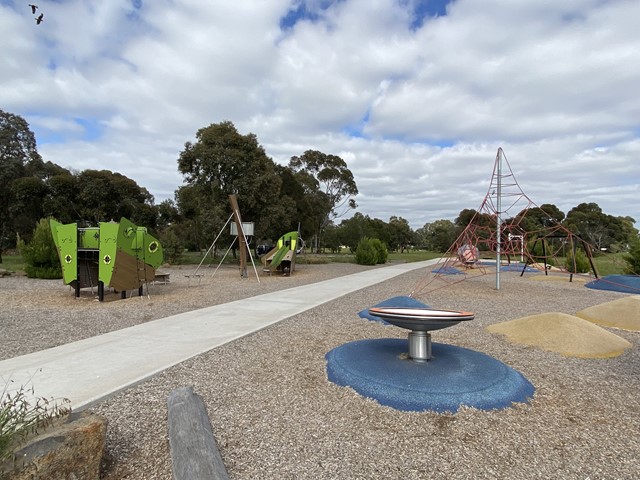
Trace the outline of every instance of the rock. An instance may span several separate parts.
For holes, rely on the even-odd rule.
[[[100,467],[105,445],[107,421],[104,417],[86,412],[71,415],[67,421],[59,425],[48,428],[27,442],[21,449],[16,452],[16,463],[9,461],[0,467],[0,477],[4,480],[49,480],[53,479],[68,480],[98,480],[100,476]]]

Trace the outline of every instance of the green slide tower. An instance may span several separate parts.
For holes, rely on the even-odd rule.
[[[160,242],[149,234],[145,227],[138,227],[124,217],[118,222],[100,222],[98,227],[79,228],[76,224],[63,224],[51,219],[50,226],[61,264],[64,284],[74,286],[76,297],[79,297],[81,288],[97,286],[99,300],[104,301],[104,287],[112,288],[117,292],[121,292],[121,297],[125,299],[127,290],[138,289],[141,296],[143,285],[154,280],[156,270],[163,262],[163,252]]]

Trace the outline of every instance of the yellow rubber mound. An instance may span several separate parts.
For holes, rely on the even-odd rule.
[[[640,331],[640,295],[634,295],[598,305],[577,312],[576,315],[581,318],[600,325],[632,331]]]
[[[528,345],[559,353],[562,355],[581,358],[607,358],[616,357],[632,346],[630,342],[592,323],[577,317],[562,313],[553,312],[530,316],[489,326],[487,330],[494,333],[505,335],[507,339],[513,343]]]

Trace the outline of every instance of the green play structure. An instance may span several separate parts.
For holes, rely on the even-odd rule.
[[[99,300],[103,302],[105,287],[112,288],[125,299],[127,290],[138,289],[141,296],[143,284],[154,281],[156,270],[163,261],[162,247],[158,240],[149,234],[146,228],[137,226],[124,217],[118,222],[100,222],[98,227],[79,228],[76,224],[63,224],[51,219],[50,225],[54,241],[57,248],[62,268],[64,283],[74,288],[76,297],[80,297],[80,288],[97,287]]]
[[[262,257],[265,268],[272,272],[276,270],[281,271],[286,275],[291,274],[295,269],[296,252],[299,247],[299,231],[292,231],[283,235],[278,239],[276,247]]]

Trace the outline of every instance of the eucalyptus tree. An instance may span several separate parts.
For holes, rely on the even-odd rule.
[[[430,223],[427,223],[416,232],[422,246],[428,250],[439,252],[446,252],[455,242],[457,235],[456,225],[449,220],[445,219],[441,219]]]
[[[544,204],[539,207],[534,207],[524,210],[519,213],[517,218],[520,218],[520,225],[523,231],[531,233],[540,231],[561,224],[565,218],[565,214],[554,204]]]
[[[11,209],[15,202],[14,183],[25,176],[27,167],[31,162],[41,162],[41,158],[37,150],[35,135],[34,135],[25,119],[21,116],[6,112],[0,109],[0,263],[2,259],[2,253],[3,249],[14,246],[16,235],[16,220],[12,214]],[[30,227],[31,231],[35,225]]]
[[[595,246],[597,250],[604,249],[626,249],[628,245],[632,243],[637,235],[637,231],[633,225],[636,221],[630,217],[617,217],[604,213],[598,204],[591,202],[589,203],[582,203],[570,210],[567,214],[564,223],[568,228],[590,243]]]
[[[354,197],[359,193],[352,173],[348,168],[346,162],[338,156],[324,153],[314,150],[307,150],[300,156],[292,156],[289,163],[289,168],[296,173],[299,181],[304,187],[305,194],[316,208],[310,212],[308,219],[312,224],[317,247],[321,244],[321,236],[325,227],[357,206]]]
[[[155,230],[157,214],[154,204],[154,198],[144,187],[140,187],[135,181],[119,173],[106,170],[94,170],[88,169],[80,172],[75,176],[77,197],[74,203],[74,212],[80,223],[89,226],[112,220],[117,221],[122,217],[126,217],[136,224]]]
[[[392,216],[389,221],[388,225],[388,229],[390,233],[390,239],[387,243],[391,250],[400,250],[402,254],[414,241],[415,235],[410,226],[408,221],[402,217]]]
[[[179,172],[183,175],[185,184],[182,188],[190,189],[189,214],[185,212],[186,218],[199,219],[201,223],[206,220],[205,216],[213,214],[217,211],[217,216],[224,216],[223,212],[231,213],[228,197],[231,193],[236,195],[243,221],[255,222],[255,235],[261,235],[273,225],[279,225],[287,220],[287,210],[279,200],[280,190],[282,181],[276,173],[275,164],[262,147],[253,133],[241,135],[231,121],[225,121],[197,130],[195,142],[188,141],[179,156],[178,163]],[[182,210],[186,191],[181,193],[182,200],[178,199],[178,204]],[[216,232],[206,232],[206,237],[215,236]]]

